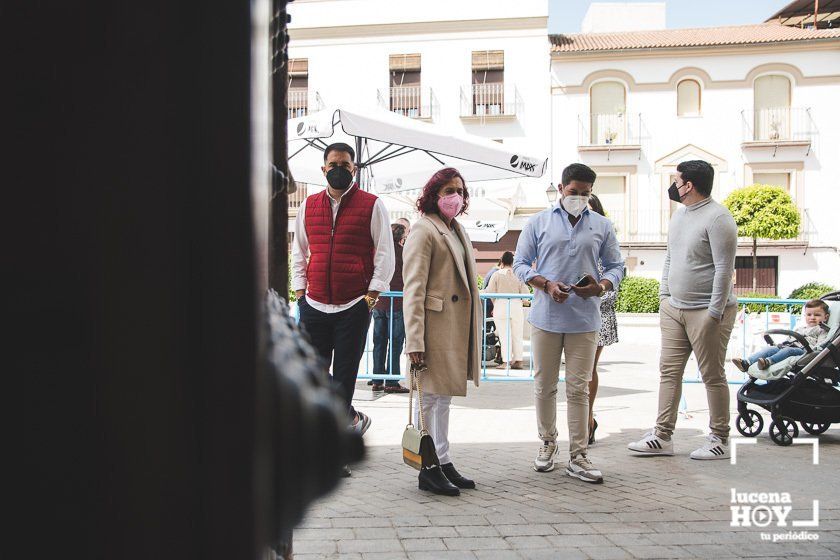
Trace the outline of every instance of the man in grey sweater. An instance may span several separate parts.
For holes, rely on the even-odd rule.
[[[737,243],[737,225],[728,210],[710,197],[715,171],[706,161],[685,161],[677,166],[678,178],[669,189],[669,198],[685,205],[674,213],[670,223],[667,249],[660,291],[660,311],[661,343],[659,409],[656,426],[641,439],[628,445],[631,451],[643,454],[674,455],[672,437],[677,418],[685,367],[692,350],[697,360],[702,380],[706,388],[710,417],[710,433],[701,447],[690,454],[691,459],[724,459],[729,457],[729,390],[724,371],[726,350],[737,310],[736,299],[731,289]]]

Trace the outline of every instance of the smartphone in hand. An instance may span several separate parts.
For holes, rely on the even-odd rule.
[[[588,285],[594,281],[591,275],[587,274],[583,274],[574,285],[577,287],[584,287]]]

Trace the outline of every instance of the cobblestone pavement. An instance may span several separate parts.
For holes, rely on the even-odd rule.
[[[685,386],[687,409],[678,422],[674,457],[633,457],[625,450],[626,443],[641,436],[652,424],[656,409],[656,333],[649,329],[622,329],[622,343],[606,350],[596,411],[599,424],[597,444],[589,451],[593,462],[605,473],[604,485],[591,485],[567,476],[561,467],[550,473],[536,473],[531,466],[539,444],[536,437],[531,382],[488,383],[452,403],[451,434],[453,461],[462,473],[475,479],[479,488],[452,499],[417,490],[416,472],[401,463],[399,440],[406,421],[407,398],[391,394],[371,402],[369,388],[360,382],[358,407],[370,414],[375,424],[365,436],[369,456],[335,492],[316,503],[295,533],[295,559],[333,558],[360,559],[475,559],[754,558],[840,558],[840,429],[834,427],[819,438],[819,465],[812,464],[812,445],[777,446],[768,439],[766,426],[755,445],[738,446],[738,461],[690,461],[688,453],[700,445],[708,421],[703,386],[692,383]],[[732,488],[740,495],[750,492],[789,493],[790,504],[765,504],[792,507],[785,526],[777,526],[774,517],[767,527],[731,527]],[[813,500],[818,500],[818,527],[793,527],[792,521],[813,519]],[[562,438],[565,430],[565,403],[560,398],[557,417]],[[806,535],[819,540],[783,540]],[[758,510],[755,521],[766,523]]]

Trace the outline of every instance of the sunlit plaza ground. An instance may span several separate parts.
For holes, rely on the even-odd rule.
[[[314,504],[295,534],[295,558],[398,559],[500,559],[725,558],[840,558],[840,429],[834,427],[819,437],[819,465],[813,465],[813,445],[776,446],[767,436],[767,422],[755,445],[737,445],[737,461],[692,461],[687,454],[701,445],[708,419],[703,385],[684,384],[685,408],[678,421],[674,457],[631,457],[625,444],[640,437],[654,422],[657,403],[658,330],[654,322],[631,325],[620,319],[620,343],[604,350],[596,412],[599,428],[589,457],[604,472],[604,485],[591,485],[569,477],[560,466],[551,473],[536,473],[531,466],[539,445],[536,433],[532,382],[489,382],[452,401],[451,434],[453,463],[466,475],[476,480],[478,488],[453,499],[418,491],[416,472],[401,463],[400,438],[408,416],[406,395],[386,395],[375,399],[364,382],[358,382],[356,405],[371,416],[374,424],[365,436],[369,456],[334,493]],[[776,493],[783,503],[745,504],[746,493]],[[565,399],[558,399],[560,447],[566,449]],[[750,526],[732,526],[732,508],[749,508]],[[781,527],[772,507],[792,508]],[[818,525],[801,527],[800,522],[813,520],[816,506]],[[738,384],[731,385],[733,413]],[[690,377],[696,368],[692,360],[687,369]]]

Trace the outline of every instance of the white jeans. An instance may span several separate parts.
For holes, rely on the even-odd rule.
[[[449,428],[449,416],[452,397],[423,392],[423,407],[425,427],[433,439],[440,464],[450,463],[448,432]],[[415,395],[414,412],[414,420],[415,426],[420,427],[419,416],[419,407],[416,401],[417,397]]]
[[[504,362],[522,361],[523,357],[523,337],[524,315],[521,302],[517,301],[510,301],[510,314],[508,317],[507,301],[501,300],[496,300],[500,303],[494,307],[494,322],[496,326],[496,333],[499,338],[502,358]]]

